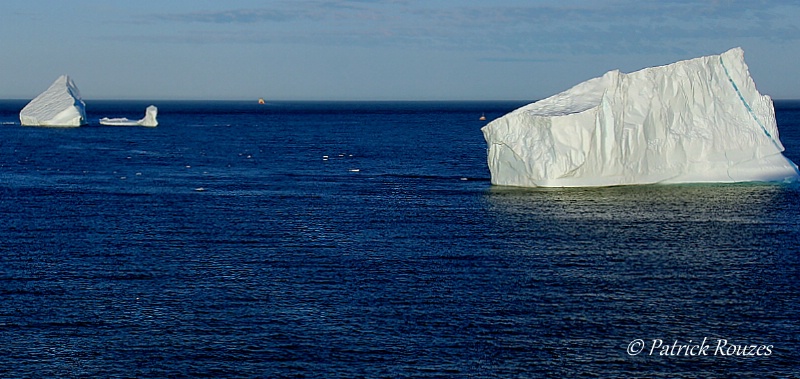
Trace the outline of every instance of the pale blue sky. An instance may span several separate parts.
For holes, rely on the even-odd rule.
[[[30,99],[42,91],[61,74],[70,74],[86,99],[251,99],[262,97],[271,100],[530,100],[549,96],[614,68],[626,72],[704,55],[717,54],[741,45],[759,91],[777,99],[800,98],[800,1],[763,0],[671,1],[624,0],[610,1],[568,0],[551,1],[487,0],[313,0],[309,1],[185,0],[72,0],[5,0],[0,3],[0,99]]]

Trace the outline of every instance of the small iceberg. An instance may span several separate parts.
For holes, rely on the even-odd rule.
[[[19,113],[21,125],[26,126],[69,127],[77,127],[86,124],[85,104],[75,83],[66,75],[62,75],[45,91],[29,102]]]
[[[157,107],[151,105],[146,108],[145,117],[142,119],[137,121],[135,120],[130,120],[126,118],[103,118],[99,120],[100,124],[104,125],[115,126],[135,126],[156,127],[158,124],[156,117],[157,117]]]

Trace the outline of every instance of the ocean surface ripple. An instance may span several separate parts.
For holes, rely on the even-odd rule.
[[[797,184],[724,184],[619,187],[584,189],[517,189],[491,186],[479,115],[495,118],[527,102],[276,102],[160,102],[158,128],[101,127],[96,120],[109,114],[137,118],[146,103],[127,101],[86,101],[91,125],[72,129],[20,127],[17,116],[25,101],[1,101],[0,106],[0,355],[0,377],[194,378],[199,377],[415,377],[493,378],[586,377],[792,377],[798,374],[800,257],[800,189]],[[776,102],[776,112],[787,157],[800,163],[800,102]],[[721,339],[735,345],[770,345],[771,355],[720,355],[715,349]],[[710,348],[699,356],[653,348],[659,339],[666,345],[700,345],[705,338]],[[645,345],[640,354],[629,350],[638,339]]]

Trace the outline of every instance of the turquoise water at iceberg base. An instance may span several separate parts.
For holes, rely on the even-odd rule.
[[[86,101],[90,125],[73,129],[23,128],[16,117],[26,101],[2,101],[0,109],[0,377],[215,378],[449,377],[458,378],[633,377],[795,377],[799,375],[800,189],[796,184],[727,184],[618,187],[585,189],[518,189],[491,186],[479,115],[492,119],[528,102],[275,102],[159,102],[158,128],[102,127],[96,121],[103,117],[142,118],[146,102]],[[800,163],[800,102],[778,101],[776,111],[787,158]]]

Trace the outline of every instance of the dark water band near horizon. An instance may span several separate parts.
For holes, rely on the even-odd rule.
[[[0,377],[198,378],[370,377],[536,378],[553,377],[797,377],[799,372],[800,186],[796,184],[718,184],[559,189],[522,189],[491,186],[479,116],[493,119],[527,102],[194,102],[86,101],[90,126],[68,129],[21,127],[17,116],[25,101],[0,102]],[[780,135],[789,159],[800,163],[800,101],[775,101]],[[96,121],[103,117],[141,118],[150,103],[159,107],[158,128],[103,127]]]

